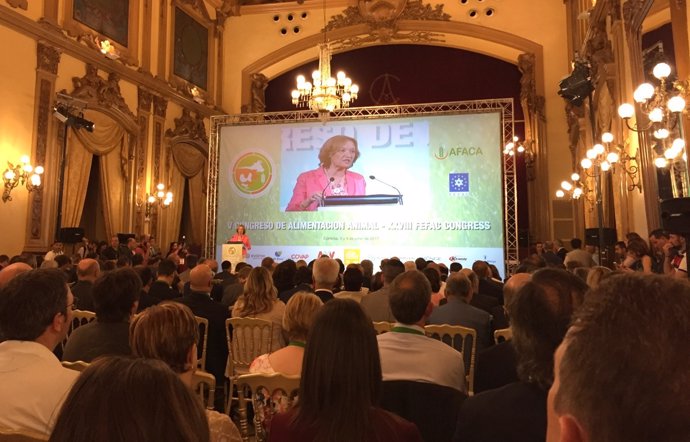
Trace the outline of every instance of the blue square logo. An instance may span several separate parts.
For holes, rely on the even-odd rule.
[[[464,173],[449,173],[449,192],[462,194],[463,193],[469,193],[469,173],[462,172]]]

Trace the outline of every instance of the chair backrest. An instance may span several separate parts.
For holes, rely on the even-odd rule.
[[[269,320],[254,318],[230,318],[226,320],[226,328],[229,334],[230,326],[232,327],[232,338],[228,334],[229,344],[229,350],[235,375],[246,374],[252,361],[257,357],[263,354],[271,352],[272,347],[273,327],[273,323]]]
[[[83,372],[89,365],[89,363],[82,361],[72,361],[74,362],[67,361],[63,361],[62,364],[63,367],[80,372]]]
[[[420,431],[423,440],[437,442],[451,441],[455,431],[458,413],[466,395],[458,390],[453,388],[430,383],[413,381],[386,381],[382,382],[381,407],[402,417],[414,423]]]
[[[1,428],[0,426],[0,442],[33,442],[46,441],[50,438],[46,435],[29,430],[20,430]]]
[[[214,409],[216,382],[215,377],[209,373],[201,370],[197,370],[193,373],[192,382],[192,387],[193,389],[207,409],[212,410]]]
[[[250,396],[254,410],[254,422],[256,441],[261,442],[267,440],[268,430],[272,418],[276,413],[288,411],[295,402],[299,388],[300,376],[289,376],[278,373],[272,374],[250,374],[239,376],[237,380],[237,388],[239,396],[240,430],[243,440],[248,440],[249,434],[249,427],[247,415],[247,404],[246,395]]]
[[[425,326],[425,331],[426,335],[439,340],[462,352],[465,365],[466,380],[469,394],[472,395],[474,390],[474,376],[476,352],[476,345],[477,335],[474,329],[456,325],[442,324],[444,325],[429,325]]]
[[[206,368],[207,348],[209,324],[208,319],[199,316],[195,316],[195,319],[198,325],[199,329],[199,336],[198,355],[197,368],[203,370],[207,369]]]
[[[69,337],[74,330],[95,320],[96,316],[95,312],[83,310],[73,310],[73,318],[72,322],[69,327],[67,334],[61,345],[63,349]]]
[[[511,340],[512,338],[512,329],[510,328],[505,328],[503,329],[499,329],[494,331],[494,339],[496,344],[498,344],[502,342]]]
[[[381,322],[374,321],[373,324],[375,330],[377,334],[381,334],[387,332],[389,332],[393,326],[393,323],[384,321],[379,321]]]

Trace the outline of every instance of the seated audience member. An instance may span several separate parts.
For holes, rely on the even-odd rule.
[[[360,262],[361,267],[363,272],[363,287],[367,288],[368,292],[371,287],[371,279],[373,275],[373,261],[366,259]]]
[[[590,271],[591,267],[576,267],[571,270],[573,274],[581,279],[586,282],[587,279]]]
[[[246,266],[241,268],[236,275],[237,279],[234,283],[227,285],[224,289],[221,304],[229,308],[233,306],[244,291],[244,287],[252,269],[251,267]]]
[[[232,265],[230,261],[225,260],[221,262],[221,271],[214,276],[214,280],[220,280],[220,285],[224,288],[233,283],[237,281],[237,276],[232,273]]]
[[[293,279],[293,288],[278,294],[280,300],[287,304],[291,296],[300,291],[305,291],[313,293],[313,277],[311,269],[306,266],[298,267]]]
[[[589,288],[592,289],[597,288],[601,281],[608,277],[613,271],[607,267],[599,266],[593,266],[587,274],[586,282]]]
[[[498,300],[499,304],[503,304],[503,284],[499,281],[493,280],[491,269],[488,263],[484,261],[475,261],[472,266],[472,269],[479,279],[479,283],[478,292],[483,295],[492,297]]]
[[[619,241],[614,244],[614,255],[613,259],[615,265],[620,266],[624,264],[627,258],[627,244],[623,241]]]
[[[32,270],[32,267],[30,265],[23,262],[15,262],[4,267],[0,273],[0,289],[1,289],[8,284],[10,280],[21,274]]]
[[[357,302],[360,303],[363,297],[368,294],[366,289],[362,286],[364,277],[361,269],[357,266],[349,266],[345,271],[343,275],[344,289],[333,296],[340,299],[352,299]]]
[[[553,354],[565,335],[574,311],[581,305],[587,286],[581,279],[563,270],[546,268],[534,273],[531,280],[516,295],[509,307],[513,340],[518,360],[518,381],[496,389],[483,392],[467,399],[461,407],[454,441],[543,441],[546,430],[546,399],[548,390],[553,380]]]
[[[216,385],[223,386],[228,353],[225,324],[226,320],[229,316],[229,311],[221,304],[212,300],[210,295],[213,273],[209,267],[204,264],[198,264],[189,272],[190,293],[176,300],[190,308],[194,315],[208,320],[206,366],[206,371],[212,374],[216,379]],[[224,396],[222,388],[216,389],[215,404],[216,410],[224,410]]]
[[[50,438],[50,442],[109,442],[124,441],[133,442],[164,441],[193,442],[209,440],[209,429],[202,405],[189,389],[165,363],[151,359],[135,359],[120,357],[107,357],[98,360],[85,369],[68,395],[56,422],[55,428]]]
[[[683,234],[675,233],[671,233],[669,236],[669,241],[663,246],[664,254],[664,273],[675,278],[684,279],[688,280],[687,259],[687,239]]]
[[[427,266],[422,272],[429,281],[431,288],[432,292],[431,297],[431,301],[434,307],[438,307],[440,302],[444,297],[443,293],[441,293],[441,284],[440,275],[438,271],[434,268]]]
[[[690,286],[661,276],[614,275],[601,283],[598,288],[588,294],[583,306],[575,315],[573,324],[555,355],[555,379],[548,396],[548,442],[568,441],[613,442],[648,441],[686,441],[690,435],[690,379],[688,372],[690,353],[686,351],[690,328]]]
[[[397,260],[388,260],[383,266],[382,272],[383,282],[383,287],[368,294],[361,302],[362,307],[372,321],[377,322],[383,321],[388,322],[395,322],[395,318],[393,315],[389,302],[389,294],[390,286],[395,278],[399,275],[405,272],[404,264]]]
[[[669,235],[668,232],[662,229],[654,229],[649,236],[649,242],[651,251],[652,263],[652,272],[658,274],[664,274],[664,257],[665,255],[663,247],[669,239]]]
[[[562,267],[563,261],[557,254],[557,249],[555,241],[545,241],[544,246],[544,252],[541,257],[547,267]]]
[[[514,346],[511,340],[507,340],[477,353],[475,369],[474,390],[475,394],[484,391],[500,387],[518,381],[517,370],[517,359]],[[494,329],[509,328],[509,313],[510,305],[519,290],[531,279],[531,275],[527,273],[516,273],[505,283],[503,292],[506,305],[497,307],[493,311],[499,310],[505,321],[500,328],[494,319]]]
[[[294,287],[294,279],[297,268],[295,263],[292,259],[287,259],[276,266],[272,276],[274,285],[276,288],[279,294],[291,289]]]
[[[66,336],[73,317],[74,299],[68,287],[63,272],[52,269],[26,271],[13,278],[0,292],[0,332],[7,341],[0,343],[0,427],[18,430],[29,430],[44,434],[50,434],[57,413],[67,393],[78,375],[76,371],[64,369],[52,351]]]
[[[313,267],[313,278],[314,292],[324,303],[333,299],[333,292],[339,278],[340,267],[337,261],[326,256],[323,256],[315,261]]]
[[[293,441],[309,442],[314,441],[344,442],[361,441],[398,442],[421,442],[421,437],[416,427],[409,422],[378,407],[381,388],[381,365],[376,343],[376,335],[370,320],[355,301],[344,299],[336,299],[325,304],[316,316],[305,351],[299,393],[299,401],[289,412],[275,415],[272,420],[269,442]]]
[[[44,261],[48,261],[53,260],[58,256],[63,255],[64,251],[63,250],[63,243],[59,241],[55,241],[52,245],[50,250],[44,255]]]
[[[480,351],[487,348],[493,344],[492,328],[492,319],[491,315],[484,311],[470,305],[472,294],[472,288],[471,283],[465,275],[458,273],[453,275],[447,280],[445,291],[448,302],[445,304],[434,309],[428,320],[428,324],[439,324],[458,325],[475,330],[477,336],[476,351]]]
[[[473,290],[473,295],[471,299],[471,305],[475,307],[483,310],[490,314],[494,308],[500,305],[499,300],[495,297],[483,294],[479,292],[479,279],[475,272],[469,268],[460,269],[460,273],[466,276],[471,282]]]
[[[273,272],[276,266],[275,260],[273,258],[269,257],[264,257],[261,262],[260,266],[263,267],[271,273]]]
[[[199,330],[193,313],[188,307],[180,303],[167,301],[148,309],[133,319],[130,329],[130,344],[134,356],[143,358],[158,359],[166,363],[179,377],[190,390],[193,386],[193,375],[197,366],[197,348],[199,340]],[[239,432],[228,416],[212,410],[206,410],[212,442],[241,441]]]
[[[270,354],[264,354],[256,358],[249,367],[249,373],[281,373],[289,375],[300,375],[307,336],[313,322],[314,316],[324,303],[312,293],[304,292],[297,292],[287,303],[283,317],[282,326],[289,339],[288,345]]]
[[[100,274],[100,264],[94,259],[85,258],[81,260],[77,266],[76,271],[78,281],[70,288],[74,296],[78,299],[77,304],[77,309],[89,311],[94,311],[94,306],[92,292],[93,285]]]
[[[147,266],[139,266],[134,269],[142,282],[142,288],[140,292],[139,302],[137,312],[138,313],[153,305],[159,304],[160,300],[149,295],[149,293],[153,280],[153,271],[151,267]]]
[[[627,246],[627,258],[624,265],[619,268],[624,271],[639,272],[650,274],[652,273],[652,262],[653,262],[649,248],[646,242],[640,238],[629,240]]]
[[[121,268],[100,276],[94,284],[92,292],[96,316],[95,320],[74,330],[69,337],[63,353],[63,361],[78,361],[91,362],[94,358],[105,355],[128,355],[132,353],[129,344],[129,323],[132,316],[137,310],[139,297],[141,289],[141,280],[133,269],[127,268]]]
[[[184,270],[179,271],[179,265],[178,268],[179,276],[178,274],[179,281],[177,284],[177,289],[179,292],[184,294],[184,286],[189,282],[190,278],[190,273],[193,268],[197,265],[199,260],[199,256],[195,254],[189,253],[184,256],[183,261]]]
[[[150,285],[149,294],[151,297],[160,301],[174,299],[179,297],[179,293],[173,286],[173,282],[175,278],[177,266],[173,260],[165,259],[159,263],[157,271],[157,279]]]
[[[285,304],[281,301],[277,299],[277,292],[272,280],[271,273],[264,267],[257,267],[251,270],[245,286],[244,292],[233,306],[232,313],[232,317],[248,317],[268,320],[273,322],[273,332],[272,347],[271,351],[275,351],[285,346],[285,341],[283,336],[282,325],[283,316],[285,311]]]
[[[528,282],[531,278],[531,273],[516,273],[507,280],[503,287],[503,293],[504,305],[497,306],[492,309],[491,313],[493,317],[493,324],[494,330],[504,329],[509,327],[509,320],[506,312],[507,306],[511,301],[518,290]]]
[[[453,388],[462,392],[466,392],[464,364],[462,354],[443,342],[426,336],[423,328],[433,309],[431,302],[431,287],[423,273],[418,271],[409,271],[397,276],[390,286],[390,307],[397,322],[390,332],[382,334],[377,337],[384,381],[393,380],[405,380],[431,383]]]

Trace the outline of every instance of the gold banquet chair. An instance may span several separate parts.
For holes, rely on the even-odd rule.
[[[209,373],[201,370],[197,370],[193,373],[192,380],[192,386],[193,390],[199,397],[201,401],[205,406],[206,409],[213,410],[214,406],[216,383],[215,377]]]
[[[266,353],[270,353],[272,348],[273,328],[273,323],[269,320],[254,318],[230,318],[226,320],[226,330],[228,342],[228,349],[231,356],[233,367],[232,375],[239,375],[248,373],[250,365],[255,358]],[[230,335],[230,326],[232,326],[232,335]]]
[[[493,336],[494,336],[494,340],[496,344],[507,341],[511,340],[513,335],[512,333],[512,329],[510,328],[505,328],[503,329],[499,329],[495,330]]]
[[[276,413],[287,411],[294,405],[299,388],[300,376],[289,376],[278,373],[271,374],[250,374],[239,376],[236,381],[239,395],[240,431],[243,441],[249,441],[249,424],[247,416],[247,402],[251,400],[254,411],[254,422],[256,442],[266,441],[268,437],[267,431],[271,420]],[[245,396],[249,394],[249,399]]]
[[[470,328],[453,325],[444,324],[442,325],[429,325],[425,326],[425,332],[427,336],[441,341],[449,345],[462,353],[465,366],[466,376],[466,381],[469,395],[473,395],[474,383],[474,376],[476,352],[476,331]]]
[[[198,355],[197,368],[203,370],[207,369],[206,368],[207,348],[209,324],[208,319],[199,316],[195,316],[195,319],[199,328],[199,336]]]
[[[61,344],[63,350],[70,336],[74,330],[95,320],[96,316],[95,312],[83,310],[73,310],[73,318],[72,322],[69,327],[68,332],[65,338]]]
[[[48,441],[49,439],[48,435],[43,434],[30,430],[24,430],[8,429],[0,427],[0,442],[35,442]]]
[[[389,332],[393,326],[393,323],[384,321],[379,321],[381,322],[374,321],[373,326],[375,330],[377,335],[384,333]]]

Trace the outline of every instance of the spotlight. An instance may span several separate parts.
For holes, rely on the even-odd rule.
[[[587,63],[580,61],[576,61],[573,71],[570,75],[559,82],[559,89],[558,94],[563,98],[575,105],[579,106],[583,103],[584,99],[592,93],[594,88],[591,79],[590,69]]]
[[[83,114],[76,115],[69,111],[69,109],[63,105],[59,104],[54,107],[54,116],[61,122],[66,125],[71,126],[75,129],[79,129],[82,128],[89,132],[93,132],[95,125],[92,121],[87,120],[83,118]]]

